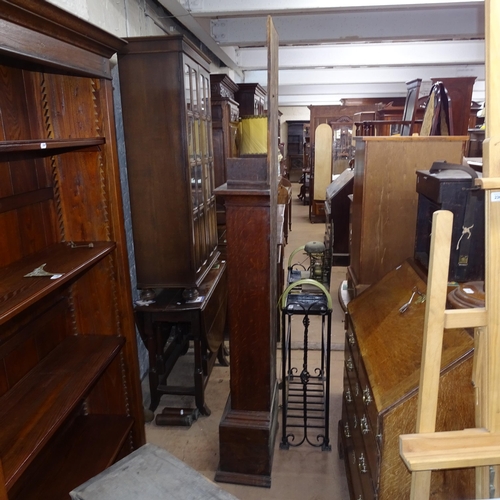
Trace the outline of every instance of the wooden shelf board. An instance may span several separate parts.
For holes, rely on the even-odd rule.
[[[4,323],[20,312],[51,292],[60,287],[110,253],[115,247],[115,242],[93,242],[93,248],[81,247],[73,248],[67,243],[57,244],[4,268],[0,268],[0,325]],[[64,274],[59,279],[53,279],[46,277],[23,277],[43,264],[47,264],[44,269],[49,272]]]
[[[92,147],[98,146],[105,143],[105,137],[97,137],[95,138],[69,139],[44,139],[26,140],[4,141],[0,141],[0,153],[8,153],[32,151],[36,152],[41,151],[57,149],[70,149]]]
[[[125,342],[123,337],[98,335],[81,335],[68,337],[41,361],[35,368],[0,399],[0,450],[2,450],[2,462],[7,490],[11,487],[69,415],[83,399],[91,387],[118,353]]]
[[[468,467],[474,467],[500,464],[500,434],[491,433],[484,429],[475,428],[456,431],[400,435],[400,453],[409,470],[413,472],[446,469],[452,469]]]
[[[132,427],[133,421],[131,417],[115,415],[88,415],[78,417],[70,428],[60,435],[50,447],[46,448],[22,479],[23,488],[16,496],[16,500],[37,500],[43,498],[49,498],[53,500],[67,500],[70,491],[92,478],[114,463]]]

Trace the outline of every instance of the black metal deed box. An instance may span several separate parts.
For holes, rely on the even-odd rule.
[[[414,259],[428,269],[429,264],[430,242],[432,230],[432,215],[437,210],[450,210],[453,214],[453,221],[452,238],[449,273],[448,281],[464,282],[484,279],[484,191],[474,187],[474,177],[480,175],[468,167],[440,162],[435,162],[430,170],[420,170],[416,172],[416,190],[418,194],[418,205]]]

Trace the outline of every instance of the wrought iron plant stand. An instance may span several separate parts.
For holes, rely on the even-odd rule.
[[[306,278],[291,283],[284,292],[280,302],[283,329],[282,350],[282,439],[279,448],[288,450],[290,446],[297,447],[306,442],[312,446],[319,447],[324,451],[331,451],[329,433],[329,407],[332,299],[324,285],[314,279]],[[319,366],[312,368],[309,360],[311,316],[320,316],[321,342],[321,353]],[[292,366],[292,320],[293,316],[302,316],[303,334],[302,367]]]

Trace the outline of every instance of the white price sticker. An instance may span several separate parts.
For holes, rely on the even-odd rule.
[[[42,149],[46,149],[47,145],[45,142],[41,142],[43,143],[40,143],[40,148]]]
[[[491,202],[500,202],[500,192],[496,191],[492,192],[491,193]]]

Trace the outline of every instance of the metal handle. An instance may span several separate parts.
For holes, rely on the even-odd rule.
[[[351,331],[348,335],[348,341],[351,346],[355,346],[356,342],[356,340],[354,335]]]
[[[346,361],[346,367],[348,371],[352,371],[354,370],[354,366],[353,361],[351,357],[352,356],[349,356]]]
[[[344,434],[346,438],[350,438],[351,436],[349,425],[347,422],[344,425]]]
[[[358,466],[361,473],[364,474],[368,472],[367,466],[366,464],[366,460],[363,453],[362,452],[358,460]]]
[[[367,417],[366,416],[364,414],[360,421],[360,426],[362,434],[367,434],[371,431],[370,430]]]
[[[373,401],[370,390],[368,386],[366,386],[366,387],[363,391],[363,401],[366,406],[367,406]]]
[[[352,403],[352,397],[350,389],[347,389],[345,392],[345,398],[347,402],[348,403]]]

